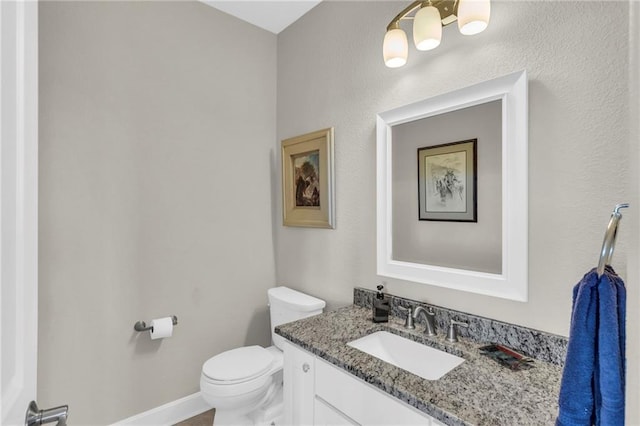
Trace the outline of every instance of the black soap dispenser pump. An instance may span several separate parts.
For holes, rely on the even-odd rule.
[[[373,322],[376,323],[388,322],[389,318],[390,306],[389,299],[385,297],[385,294],[383,293],[384,285],[378,285],[377,288],[376,298],[373,303]]]

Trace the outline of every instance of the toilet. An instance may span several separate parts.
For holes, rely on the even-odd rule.
[[[200,382],[201,393],[205,401],[215,409],[215,426],[234,425],[277,425],[281,423],[283,407],[282,396],[283,357],[282,350],[284,339],[274,333],[275,326],[322,313],[325,306],[324,301],[286,287],[282,286],[267,290],[270,310],[271,330],[273,346],[265,348],[255,345],[228,350],[209,359],[203,365]]]

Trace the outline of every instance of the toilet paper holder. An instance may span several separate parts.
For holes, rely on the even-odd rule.
[[[148,331],[152,331],[153,330],[153,326],[147,326],[145,322],[146,321],[137,321],[134,326],[134,330],[140,332]],[[174,326],[178,324],[178,320],[176,316],[174,314],[172,317],[172,321]]]

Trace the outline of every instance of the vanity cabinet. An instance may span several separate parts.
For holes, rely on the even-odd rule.
[[[340,369],[335,366],[292,344],[286,342],[284,349],[284,421],[286,425],[414,425],[444,426],[440,422]]]
[[[285,425],[310,425],[314,424],[315,368],[315,356],[305,351],[300,349],[285,341],[283,350],[284,354],[283,379],[284,384],[283,389],[283,394],[284,408],[283,419]]]

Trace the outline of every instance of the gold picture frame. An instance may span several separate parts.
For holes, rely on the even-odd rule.
[[[299,136],[283,140],[281,149],[282,163],[283,221],[283,226],[325,228],[335,228],[334,191],[334,169],[333,165],[334,141],[334,128],[328,128]]]

